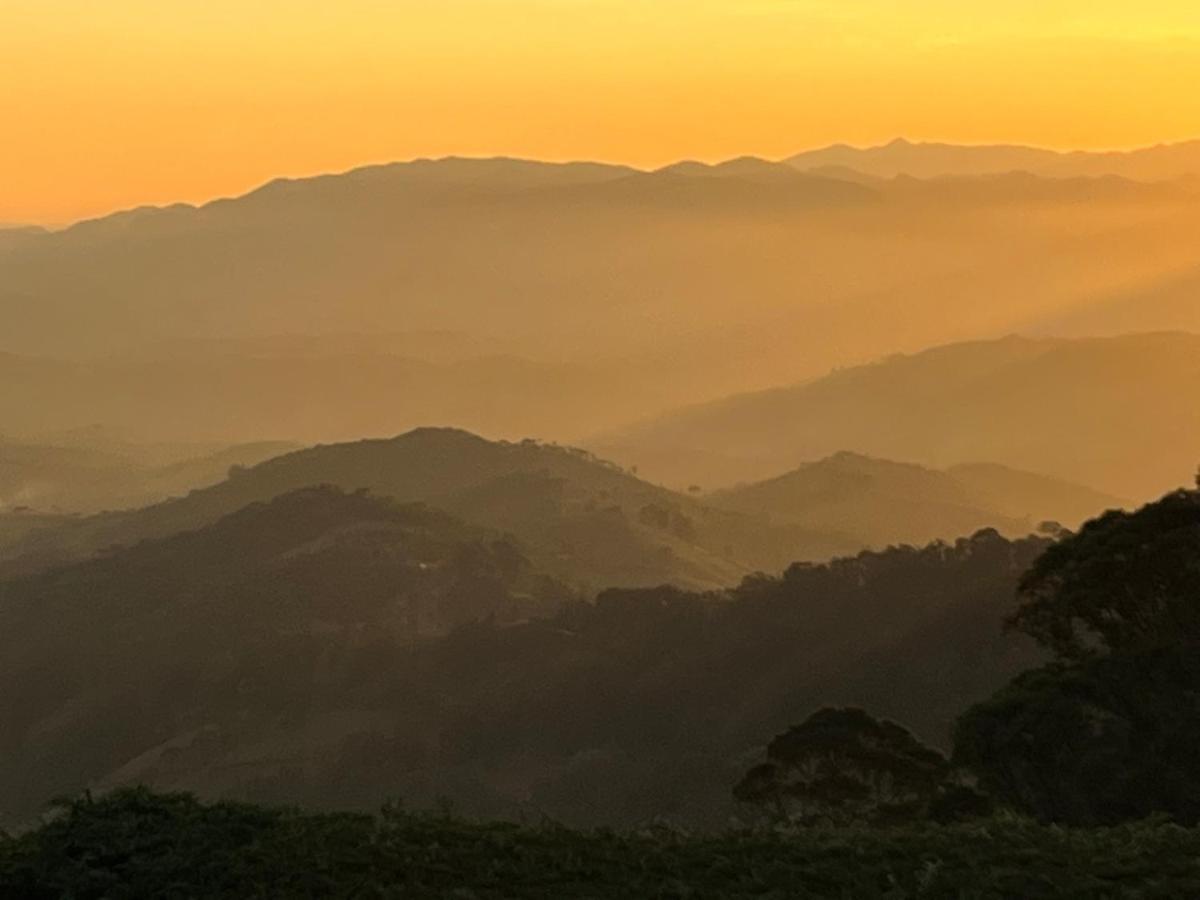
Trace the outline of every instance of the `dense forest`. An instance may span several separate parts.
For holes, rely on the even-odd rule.
[[[892,547],[745,577],[734,588],[691,591],[671,585],[587,591],[526,530],[507,532],[427,506],[329,485],[289,489],[301,472],[328,470],[321,451],[284,457],[163,507],[97,519],[96,529],[141,529],[144,539],[12,575],[0,583],[0,703],[5,717],[2,813],[11,825],[29,820],[53,796],[132,783],[267,801],[372,809],[385,794],[423,806],[449,801],[469,814],[546,816],[581,825],[666,821],[713,825],[745,812],[730,791],[772,739],[823,708],[854,707],[912,730],[912,740],[945,758],[943,774],[969,772],[971,790],[1043,818],[1088,824],[1117,822],[1140,810],[1190,819],[1191,647],[1197,576],[1197,493],[1180,491],[1133,513],[1109,512],[1080,529],[1011,540],[990,529],[950,543]],[[479,470],[477,454],[464,456],[460,475],[446,461],[396,477],[419,479],[427,493],[479,497],[513,473],[508,457],[530,454],[600,479],[613,498],[663,495],[618,470],[557,448],[498,446],[452,434],[454,445],[485,449],[499,470]],[[342,455],[396,454],[387,443],[329,448]],[[282,492],[221,516],[220,507],[271,493]],[[1159,754],[1182,754],[1166,779]],[[767,755],[783,782],[792,763]]]
[[[1048,538],[1006,539],[992,531],[950,543],[868,552],[826,564],[795,564],[779,576],[749,576],[735,589],[695,593],[672,587],[604,590],[593,599],[538,569],[518,542],[435,510],[324,487],[289,492],[201,527],[0,583],[5,767],[2,775],[8,815],[29,816],[51,795],[133,780],[268,799],[299,798],[328,805],[373,805],[381,792],[397,792],[424,805],[446,796],[474,813],[546,814],[581,823],[630,822],[654,817],[714,821],[730,814],[729,786],[744,758],[773,732],[825,702],[855,702],[910,723],[929,739],[946,744],[955,714],[1041,658],[1032,641],[1000,629],[1018,579],[1050,542]]]
[[[1012,542],[993,532],[923,548],[901,547],[749,578],[728,592],[689,593],[677,588],[608,590],[590,601],[536,571],[515,546],[436,511],[321,486],[253,505],[210,526],[6,584],[3,608],[7,690],[4,794],[29,823],[50,792],[139,781],[254,799],[373,809],[386,797],[444,812],[314,813],[126,789],[62,803],[0,842],[0,887],[14,897],[139,897],[169,892],[208,896],[611,896],[630,891],[656,896],[1185,896],[1200,888],[1193,825],[1200,820],[1195,648],[1200,629],[1200,491],[1178,491],[1132,513],[1111,511],[1076,532]],[[570,830],[560,825],[487,825],[448,814],[447,804],[474,815],[654,826],[635,831]],[[669,822],[706,826],[700,834],[666,827]],[[106,772],[144,747],[134,766]],[[77,654],[46,646],[54,633]]]

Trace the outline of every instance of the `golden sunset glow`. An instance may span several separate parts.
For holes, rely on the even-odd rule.
[[[712,160],[744,154],[778,157],[830,142],[877,143],[898,136],[974,143],[1017,142],[1064,148],[1123,147],[1191,138],[1200,128],[1200,6],[1188,0],[1064,0],[966,4],[949,0],[653,0],[348,0],[338,3],[286,0],[183,2],[54,0],[6,0],[0,7],[1,222],[63,222],[137,204],[201,200],[244,191],[272,177],[345,169],[370,162],[452,154],[601,159],[650,166],[688,157]]]

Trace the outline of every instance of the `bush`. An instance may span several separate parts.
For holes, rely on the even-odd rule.
[[[231,803],[202,804],[190,796],[131,790],[66,804],[52,820],[25,835],[0,838],[0,897],[129,900],[133,898],[518,898],[748,898],[855,897],[1004,898],[1154,896],[1200,896],[1200,832],[1156,821],[1092,830],[1061,829],[1014,818],[995,818],[971,825],[738,831],[720,835],[693,835],[661,828],[632,833],[575,831],[550,825],[480,824],[386,808],[379,816],[306,813]]]

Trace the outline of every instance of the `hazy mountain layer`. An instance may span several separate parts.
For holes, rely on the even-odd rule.
[[[1091,340],[1035,340],[1013,337],[995,341],[957,344],[850,369],[791,387],[733,397],[719,402],[686,409],[589,442],[594,450],[660,479],[690,480],[709,486],[765,477],[841,450],[941,467],[984,460],[1092,486],[1118,496],[1142,500],[1191,481],[1200,452],[1200,337],[1186,334],[1155,334]]]
[[[281,442],[239,445],[214,451],[187,453],[176,462],[152,464],[140,457],[157,455],[162,451],[121,446],[111,450],[67,439],[61,444],[31,444],[0,439],[0,513],[32,515],[51,513],[83,513],[143,506],[223,480],[232,466],[251,465],[292,449],[293,445]]]
[[[886,145],[862,148],[839,145],[801,153],[786,161],[802,171],[826,167],[844,167],[875,176],[889,178],[901,175],[924,178],[997,174],[1019,171],[1057,178],[1112,176],[1148,181],[1168,180],[1189,176],[1200,176],[1200,141],[1155,146],[1128,151],[1099,152],[1087,151],[1062,152],[1016,145],[958,145],[909,141],[898,139]]]
[[[320,446],[291,453],[234,473],[220,484],[141,510],[95,516],[29,535],[5,549],[9,571],[29,571],[67,560],[84,558],[113,545],[126,545],[202,527],[245,506],[313,485],[332,484],[351,491],[362,489],[405,502],[427,502],[481,526],[516,535],[541,569],[573,583],[593,586],[677,584],[704,587],[727,586],[755,569],[777,568],[792,559],[820,559],[860,549],[862,545],[847,535],[786,524],[773,525],[760,518],[718,509],[645,482],[584,452],[534,442],[496,443],[453,429],[422,429],[393,439]]]
[[[832,178],[761,160],[743,159],[711,167],[689,162],[651,173],[594,165],[561,166],[512,160],[442,160],[374,167],[336,176],[273,183],[244,197],[193,207],[135,210],[46,234],[30,233],[0,242],[0,349],[24,355],[4,358],[0,411],[8,431],[25,434],[97,422],[178,440],[333,440],[447,423],[493,434],[577,437],[678,405],[797,380],[895,352],[1019,331],[1079,335],[1130,329],[1200,329],[1200,306],[1188,300],[1199,262],[1193,237],[1200,229],[1200,194],[1189,184],[1006,175],[931,181],[877,180],[841,170]],[[262,351],[263,343],[283,334],[330,340],[339,351]],[[395,346],[344,343],[344,334],[406,334]],[[458,334],[470,353],[445,354],[446,333]],[[183,339],[194,342],[182,356],[161,350]]]
[[[225,482],[149,508],[65,521],[42,522],[28,512],[29,525],[21,529],[13,516],[6,536],[0,531],[0,571],[25,572],[92,555],[114,545],[129,545],[201,527],[246,505],[311,485],[333,484],[347,490],[365,489],[406,502],[427,502],[487,528],[516,535],[540,567],[568,583],[595,588],[616,585],[728,586],[754,570],[771,570],[796,560],[819,560],[895,543],[920,544],[936,539],[951,540],[987,527],[1017,537],[1033,532],[1047,518],[1070,526],[1122,501],[1074,485],[993,465],[977,464],[943,472],[845,453],[760,484],[701,497],[695,489],[686,495],[661,488],[581,451],[533,442],[496,443],[453,429],[423,429],[392,439],[323,446],[288,454],[253,467],[237,466]]]
[[[0,354],[0,419],[39,442],[36,436],[99,421],[118,431],[164,442],[266,440],[285,436],[301,442],[348,440],[375,434],[393,434],[423,426],[455,425],[502,439],[584,433],[628,422],[630,410],[669,408],[695,398],[689,374],[652,361],[630,364],[539,362],[509,355],[474,355],[433,335],[396,335],[396,346],[438,357],[433,360],[388,352],[389,342],[338,337],[244,342],[192,342],[172,344],[114,359],[69,361]]]
[[[1122,506],[1122,501],[1076,485],[995,465],[981,464],[959,466],[942,471],[843,452],[769,480],[712,493],[705,499],[720,507],[761,514],[811,528],[819,526],[855,536],[866,546],[881,547],[899,543],[922,544],[938,539],[951,539],[991,527],[1013,535],[1029,534],[1049,519],[1071,528],[1107,509]]]

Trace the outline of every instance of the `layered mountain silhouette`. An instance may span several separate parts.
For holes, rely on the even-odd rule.
[[[798,154],[785,161],[790,165],[804,171],[837,167],[887,179],[903,175],[919,178],[990,175],[1012,172],[1026,172],[1053,178],[1115,176],[1146,181],[1167,180],[1200,175],[1200,140],[1161,145],[1129,151],[1096,152],[1082,151],[1062,152],[1017,145],[962,145],[910,141],[900,138],[885,145],[859,148],[841,144]]]
[[[1200,336],[1168,333],[1081,340],[1010,338],[957,344],[846,369],[800,385],[740,396],[680,411],[592,441],[592,449],[658,478],[686,478],[709,486],[770,476],[803,462],[843,450],[942,467],[983,460],[1079,482],[1117,496],[1141,500],[1190,482],[1200,441],[1200,407],[1193,401],[1200,389]]]
[[[428,503],[478,527],[511,536],[540,570],[577,589],[668,584],[704,589],[727,587],[754,571],[772,571],[798,560],[819,561],[873,547],[954,539],[987,527],[1015,537],[1035,532],[1044,518],[1071,525],[1122,501],[1064,483],[996,466],[980,465],[942,472],[845,453],[761,484],[700,496],[697,488],[683,494],[646,482],[632,473],[580,450],[535,442],[493,442],[455,429],[420,429],[395,438],[319,446],[286,454],[251,467],[235,466],[228,480],[146,508],[45,523],[40,527],[10,528],[7,540],[0,534],[0,574],[30,573],[205,527],[239,509],[315,485],[329,485],[408,503]]]
[[[140,507],[224,480],[231,467],[251,465],[295,448],[287,442],[268,442],[194,451],[175,447],[170,461],[152,461],[145,456],[160,456],[162,451],[119,445],[108,449],[64,435],[60,443],[36,444],[0,438],[0,513],[60,514]]]
[[[1129,177],[995,173],[919,179],[873,178],[831,158],[813,160],[815,171],[747,157],[716,165],[681,163],[652,173],[596,164],[549,164],[517,160],[425,160],[269,184],[245,196],[204,205],[132,210],[55,232],[14,232],[0,242],[0,345],[2,378],[15,388],[0,395],[5,431],[31,436],[94,420],[137,432],[152,424],[172,440],[236,442],[284,437],[316,442],[446,423],[507,438],[530,434],[571,439],[687,403],[787,383],[890,353],[1012,332],[1084,335],[1130,327],[1128,311],[1136,304],[1138,329],[1200,329],[1200,308],[1188,301],[1200,215],[1194,183],[1144,183]],[[201,399],[216,392],[231,405],[222,419]],[[362,334],[401,336],[394,343],[344,340]],[[461,335],[458,352],[447,357],[446,334]]]
[[[480,526],[515,536],[542,570],[579,586],[654,585],[666,582],[699,587],[722,587],[759,568],[777,568],[796,558],[819,559],[859,549],[857,541],[835,532],[811,531],[792,525],[775,526],[739,513],[721,510],[653,485],[581,451],[533,442],[494,442],[454,429],[422,429],[391,439],[320,446],[291,453],[236,472],[221,483],[148,508],[89,517],[33,533],[5,549],[9,571],[29,571],[76,559],[84,559],[119,544],[126,546],[203,527],[251,503],[267,501],[297,489],[327,484],[349,491],[365,490],[401,502],[426,502]]]
[[[712,493],[706,498],[715,506],[761,514],[813,528],[818,526],[856,536],[865,546],[881,547],[902,543],[921,544],[993,528],[1015,535],[1028,534],[1042,524],[1052,522],[1071,528],[1109,508],[1127,505],[1120,499],[1065,482],[992,464],[962,465],[943,471],[843,452],[769,480]]]
[[[26,443],[52,443],[51,435],[85,422],[103,422],[113,430],[173,442],[235,443],[268,440],[282,435],[304,443],[352,439],[366,434],[395,433],[424,425],[454,425],[501,438],[584,433],[603,426],[615,427],[628,419],[630,395],[654,409],[676,405],[692,396],[685,372],[671,372],[662,363],[620,365],[538,361],[494,352],[473,353],[475,342],[449,342],[439,335],[419,334],[372,342],[339,335],[294,340],[170,342],[136,354],[99,360],[69,361],[0,354],[0,378],[11,389],[0,394],[0,418],[22,432]]]

